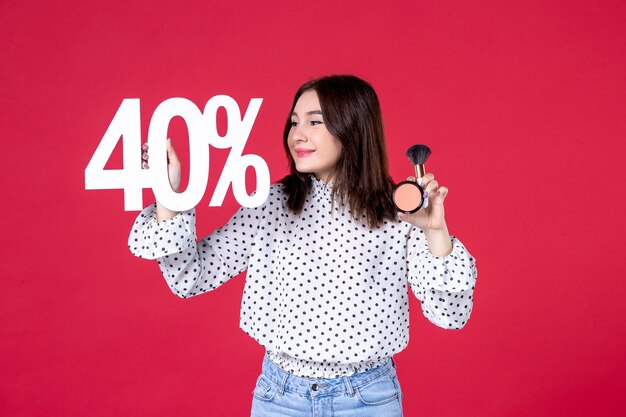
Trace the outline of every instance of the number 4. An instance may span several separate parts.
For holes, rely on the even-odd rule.
[[[143,206],[142,188],[150,188],[151,178],[148,171],[141,168],[141,138],[140,115],[140,99],[124,99],[107,129],[85,170],[85,189],[124,189],[124,207],[125,211],[141,210]],[[105,170],[106,163],[111,156],[121,136],[123,140],[123,169],[115,169]]]

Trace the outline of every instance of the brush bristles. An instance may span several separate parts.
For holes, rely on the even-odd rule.
[[[426,161],[431,154],[431,150],[428,146],[421,144],[417,144],[412,146],[406,151],[406,155],[411,161],[413,165],[424,165]]]

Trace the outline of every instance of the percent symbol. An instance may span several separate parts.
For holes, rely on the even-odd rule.
[[[261,205],[269,195],[270,179],[268,166],[260,156],[243,152],[262,102],[260,98],[251,99],[243,118],[235,100],[225,95],[218,95],[211,98],[206,104],[203,112],[190,100],[177,97],[164,100],[153,113],[148,132],[148,139],[151,169],[142,171],[136,156],[141,145],[140,128],[140,99],[124,99],[108,127],[85,170],[85,189],[124,189],[125,210],[140,210],[143,206],[141,189],[152,188],[157,199],[166,207],[175,211],[183,211],[195,207],[201,200],[206,190],[209,172],[209,148],[231,149],[209,205],[220,207],[230,184],[237,201],[243,206],[254,207]],[[168,177],[166,143],[170,121],[178,116],[184,120],[189,131],[190,167],[189,184],[183,193],[172,191]],[[124,169],[104,169],[120,137],[123,141]],[[252,167],[256,174],[256,192],[249,196],[245,184],[245,174],[248,167]],[[228,128],[223,137],[217,130],[217,112],[220,107],[226,109]]]

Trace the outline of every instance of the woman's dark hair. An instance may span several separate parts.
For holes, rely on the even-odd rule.
[[[385,219],[396,220],[396,212],[392,204],[391,197],[393,182],[389,176],[381,111],[377,95],[369,83],[351,75],[333,75],[309,81],[300,87],[296,94],[284,128],[283,139],[284,148],[290,163],[290,174],[281,180],[288,198],[288,207],[297,214],[302,211],[305,199],[312,187],[310,174],[298,172],[294,161],[289,151],[288,138],[291,127],[291,115],[300,96],[307,91],[314,90],[319,98],[323,120],[328,130],[342,145],[342,150],[335,169],[331,175],[333,182],[331,199],[347,205],[354,218],[365,217],[367,224],[371,227],[379,227]]]

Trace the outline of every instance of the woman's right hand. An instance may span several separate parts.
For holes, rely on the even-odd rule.
[[[172,144],[171,139],[168,138],[166,143],[167,161],[169,180],[172,190],[178,193],[180,192],[181,172],[181,164]],[[142,144],[142,169],[149,169],[149,156],[148,152],[149,148],[147,143]]]
[[[168,138],[166,144],[167,159],[168,175],[171,188],[175,192],[180,192],[181,174],[181,164],[172,144],[171,139]],[[161,205],[157,199],[156,203],[157,209],[157,219],[159,222],[173,217],[179,213],[171,210],[170,210]],[[147,143],[142,144],[142,169],[149,169],[149,156],[148,152],[149,148]]]

